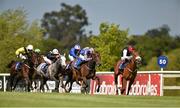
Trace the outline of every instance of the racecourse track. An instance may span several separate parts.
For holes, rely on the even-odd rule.
[[[0,92],[0,107],[180,107],[180,97],[178,96],[134,96],[106,95],[92,95],[86,94],[88,95],[82,94],[78,94],[58,93],[36,93],[18,92]]]

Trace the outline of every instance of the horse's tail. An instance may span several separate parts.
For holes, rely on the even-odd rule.
[[[11,61],[7,66],[9,69],[15,61],[16,60],[11,60]]]

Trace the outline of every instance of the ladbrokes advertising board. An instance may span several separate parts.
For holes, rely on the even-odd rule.
[[[131,88],[129,95],[146,95],[157,96],[161,96],[161,82],[162,78],[160,74],[140,74],[138,73],[136,78]],[[111,74],[99,74],[97,75],[100,79],[101,82],[100,91],[99,93],[96,92],[97,86],[97,82],[93,80],[91,80],[90,87],[90,93],[93,94],[105,94],[114,95],[116,90],[114,83],[114,78],[113,73]],[[118,87],[122,87],[121,79],[121,75],[118,79]],[[128,83],[127,84],[128,86]]]

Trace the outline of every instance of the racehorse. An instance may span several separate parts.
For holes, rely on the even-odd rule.
[[[37,73],[37,66],[38,66],[43,63],[45,63],[45,61],[43,57],[43,56],[45,56],[38,53],[34,53],[36,54],[36,58],[38,62],[34,69],[34,71],[32,75],[32,78],[31,85],[34,81],[34,88],[32,87],[34,89],[37,89],[37,80],[38,82],[40,78],[41,80],[42,76],[41,75]],[[46,86],[47,86],[47,85],[46,84]]]
[[[90,56],[92,59],[82,64],[79,70],[75,69],[73,65],[73,64],[69,67],[71,67],[70,71],[71,69],[71,73],[72,74],[68,75],[68,79],[65,84],[65,89],[67,85],[70,81],[70,85],[69,90],[65,90],[69,92],[71,91],[73,82],[75,81],[82,86],[81,89],[81,91],[85,91],[86,94],[87,92],[88,83],[87,85],[87,79],[90,79],[97,80],[98,84],[97,82],[98,85],[97,92],[99,92],[100,86],[100,81],[99,77],[96,76],[96,66],[100,66],[101,65],[100,61],[101,63],[101,58],[99,53],[97,52],[95,52],[90,55]],[[81,84],[78,82],[81,81]]]
[[[58,90],[59,86],[60,83],[62,87],[64,87],[63,83],[64,69],[66,65],[66,59],[64,55],[61,55],[56,61],[48,66],[47,70],[47,74],[44,74],[43,70],[42,69],[42,65],[43,67],[44,63],[41,63],[37,68],[37,74],[41,76],[42,76],[41,79],[40,90],[44,91],[44,85],[46,84],[47,80],[52,80],[56,82],[56,86],[55,90],[59,91]]]
[[[119,90],[121,90],[121,94],[124,94],[124,92],[126,89],[127,81],[129,81],[129,84],[127,94],[128,95],[131,88],[131,86],[133,83],[135,79],[137,74],[137,70],[139,67],[141,63],[141,58],[137,52],[133,51],[132,55],[133,55],[132,59],[129,62],[124,69],[122,73],[119,69],[119,66],[121,62],[121,60],[120,60],[115,64],[114,69],[114,77],[116,89],[116,95],[118,95],[118,76],[121,74],[122,75],[121,80],[122,84],[122,88]]]
[[[27,59],[23,62],[17,62],[13,60],[8,64],[8,66],[10,69],[10,88],[11,92],[13,90],[15,90],[17,84],[21,79],[24,80],[24,86],[26,91],[30,91],[30,87],[32,87],[31,85],[30,74],[31,76],[34,69],[34,65],[38,64],[37,63],[36,57],[35,56],[33,52],[31,52],[27,55]],[[20,64],[21,64],[21,68],[19,69],[17,69],[17,65]]]

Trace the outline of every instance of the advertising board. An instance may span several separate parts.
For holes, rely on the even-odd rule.
[[[131,87],[131,91],[130,89],[129,95],[143,95],[160,96],[161,94],[161,77],[162,79],[161,74],[144,74],[138,73],[136,78],[132,86]],[[114,78],[113,73],[111,74],[100,74],[96,75],[100,78],[101,87],[100,85],[100,92],[96,92],[97,86],[97,82],[93,80],[91,80],[90,87],[90,93],[93,94],[102,94],[115,95],[116,88],[115,87],[114,82]],[[121,75],[118,79],[118,87],[121,88],[122,86],[121,79]],[[127,85],[128,87],[128,82]]]

